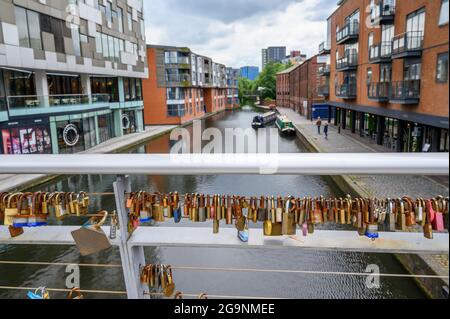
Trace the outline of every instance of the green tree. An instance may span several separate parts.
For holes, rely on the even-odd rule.
[[[290,65],[280,64],[282,63],[269,62],[263,70],[259,75],[255,81],[256,89],[261,88],[261,98],[264,100],[268,98],[274,100],[276,99],[276,85],[277,73],[285,70]]]
[[[238,81],[239,97],[241,104],[241,105],[245,105],[248,102],[252,102],[248,95],[252,94],[256,91],[255,84],[256,86],[255,81],[250,80],[246,78],[244,78],[240,77]]]

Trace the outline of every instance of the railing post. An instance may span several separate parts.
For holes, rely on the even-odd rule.
[[[137,260],[138,254],[131,255],[128,246],[128,241],[129,237],[128,230],[128,214],[125,203],[125,194],[131,192],[131,184],[128,176],[118,176],[116,181],[113,185],[115,194],[115,198],[119,223],[120,228],[119,233],[120,243],[119,247],[123,272],[127,293],[128,299],[137,299],[141,298],[139,290],[138,291],[139,277],[135,277],[135,272],[132,265],[135,265],[135,260]],[[143,248],[141,253],[142,253],[141,259],[144,259]]]

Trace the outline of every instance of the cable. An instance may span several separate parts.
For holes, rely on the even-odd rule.
[[[59,266],[63,267],[64,266],[75,265],[81,267],[106,268],[122,268],[122,266],[120,265],[95,264],[87,264],[67,263],[59,263],[39,262],[31,262],[11,261],[0,261],[0,264],[7,265],[23,265],[44,266]]]
[[[218,299],[252,299],[273,300],[282,300],[286,298],[265,297],[242,296],[236,296],[216,295],[211,295],[207,294],[205,295],[209,298]],[[199,294],[190,294],[182,293],[182,296],[198,298],[200,296],[200,292]],[[161,297],[165,295],[161,293],[144,293],[144,295],[151,296],[159,296]]]
[[[123,291],[119,291],[99,290],[78,290],[82,293],[103,294],[125,295],[127,295],[127,292]],[[38,288],[26,287],[16,287],[4,286],[0,286],[0,290],[23,290],[34,291]],[[45,288],[50,292],[70,292],[71,290],[72,289],[67,289],[49,288]]]

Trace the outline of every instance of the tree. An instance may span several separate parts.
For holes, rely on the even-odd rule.
[[[262,100],[263,99],[269,98],[275,101],[276,97],[276,85],[277,73],[283,71],[288,67],[284,64],[271,62],[266,65],[266,66],[260,74],[255,81],[257,88],[264,88],[261,93]]]

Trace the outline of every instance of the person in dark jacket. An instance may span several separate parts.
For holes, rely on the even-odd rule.
[[[326,139],[328,139],[329,126],[327,122],[324,127],[325,140]]]

